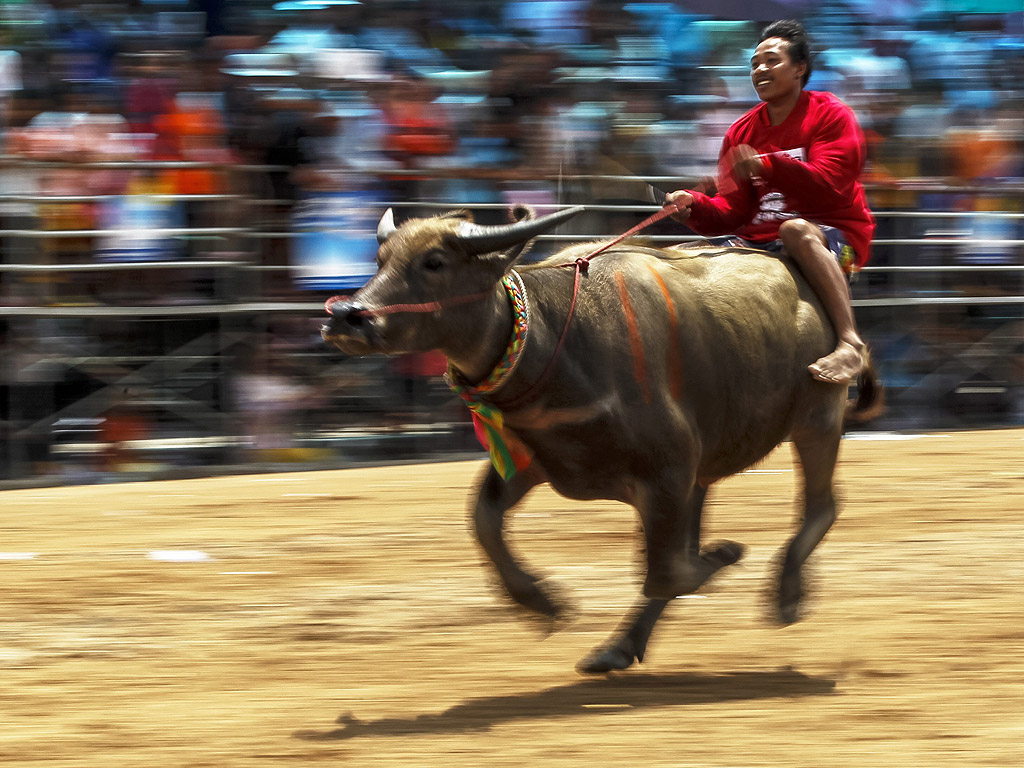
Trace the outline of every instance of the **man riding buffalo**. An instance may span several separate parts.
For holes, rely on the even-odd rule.
[[[763,31],[750,62],[751,79],[761,103],[739,118],[725,134],[720,157],[722,174],[717,195],[711,196],[690,189],[669,193],[665,204],[679,210],[672,216],[701,235],[720,236],[718,242],[776,252],[783,250],[794,260],[826,310],[838,336],[837,347],[807,367],[813,376],[821,381],[843,383],[856,377],[866,362],[865,345],[856,328],[846,277],[867,262],[874,224],[859,177],[866,157],[865,138],[851,109],[830,93],[804,90],[813,67],[804,26],[795,20],[771,22]]]

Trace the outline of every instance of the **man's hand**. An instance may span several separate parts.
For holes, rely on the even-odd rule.
[[[665,208],[674,211],[670,214],[670,218],[684,224],[691,214],[690,207],[694,200],[693,196],[688,192],[684,190],[677,190],[667,194],[663,206]]]
[[[749,181],[762,176],[765,167],[756,150],[748,145],[739,145],[732,150],[729,159],[733,172],[737,178]]]

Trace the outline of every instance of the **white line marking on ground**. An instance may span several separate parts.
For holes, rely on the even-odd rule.
[[[907,434],[891,432],[856,432],[843,436],[847,440],[872,441],[904,441],[935,437],[949,437],[948,435],[934,434]]]
[[[211,560],[210,556],[206,553],[198,550],[154,550],[147,553],[147,557],[152,560],[167,562],[202,562]]]

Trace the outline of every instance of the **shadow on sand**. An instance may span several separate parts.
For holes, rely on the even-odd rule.
[[[541,719],[554,716],[592,714],[627,708],[638,709],[716,703],[716,702],[830,695],[837,685],[833,679],[811,677],[790,669],[774,671],[755,671],[708,675],[694,673],[658,674],[634,674],[587,680],[534,692],[467,700],[440,713],[365,721],[346,713],[336,720],[340,727],[325,731],[304,730],[295,733],[293,737],[309,741],[346,740],[361,737],[463,732],[486,730],[500,723],[516,720]]]

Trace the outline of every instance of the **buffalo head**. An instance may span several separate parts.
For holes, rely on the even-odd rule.
[[[565,209],[536,219],[525,206],[513,210],[514,223],[489,227],[474,223],[470,213],[461,211],[423,219],[413,218],[396,227],[390,208],[378,224],[378,270],[365,286],[349,298],[328,302],[329,321],[322,327],[322,337],[346,353],[356,355],[374,353],[395,354],[439,349],[447,354],[456,346],[468,344],[468,335],[495,323],[494,316],[504,304],[500,279],[531,240],[584,210],[580,207]]]

